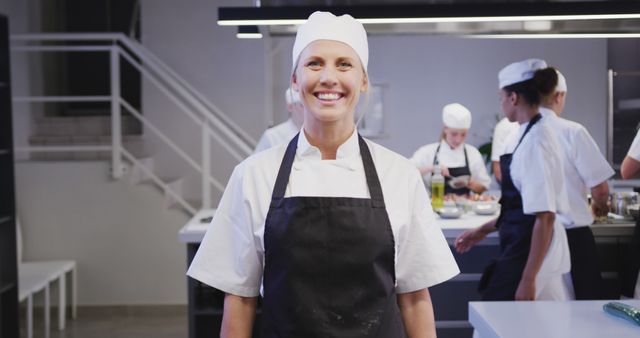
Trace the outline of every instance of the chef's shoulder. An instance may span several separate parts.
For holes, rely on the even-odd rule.
[[[237,165],[235,166],[230,182],[235,179],[236,183],[241,182],[245,186],[255,184],[262,184],[273,185],[283,158],[287,145],[288,144],[282,144],[251,155]]]

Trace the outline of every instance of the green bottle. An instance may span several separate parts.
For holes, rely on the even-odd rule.
[[[445,188],[444,184],[445,180],[441,173],[441,169],[439,165],[434,167],[434,171],[431,180],[431,195],[432,209],[437,210],[444,207],[444,194]]]

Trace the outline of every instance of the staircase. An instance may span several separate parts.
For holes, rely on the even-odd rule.
[[[214,203],[212,197],[212,186],[220,195],[224,190],[223,182],[230,173],[220,169],[221,162],[212,167],[212,154],[224,153],[237,163],[250,154],[256,141],[174,71],[139,43],[122,34],[85,33],[33,34],[11,36],[11,53],[90,52],[104,52],[110,55],[110,93],[102,96],[30,96],[13,98],[14,106],[22,104],[60,102],[105,102],[110,104],[109,116],[50,117],[38,112],[34,113],[31,120],[32,131],[28,146],[16,148],[17,152],[27,153],[30,160],[49,161],[72,161],[111,160],[111,174],[114,179],[128,178],[132,184],[149,184],[155,186],[165,197],[165,207],[179,209],[191,216],[201,209],[211,209]],[[154,95],[159,94],[171,103],[173,109],[168,110],[164,117],[152,114],[142,114],[121,96],[120,68],[124,61],[139,72],[142,79],[154,89]],[[166,159],[160,157],[172,153],[185,172],[167,174]],[[153,118],[175,118],[180,117],[177,123],[170,123],[170,127]],[[175,130],[180,130],[179,140],[175,140]],[[193,144],[199,145],[198,150],[193,150]],[[145,94],[149,94],[149,88],[145,88]]]

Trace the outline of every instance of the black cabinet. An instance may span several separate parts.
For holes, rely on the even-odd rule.
[[[18,291],[16,245],[14,167],[11,99],[9,69],[9,56],[8,23],[6,16],[0,15],[0,337],[10,338],[19,336],[18,313]]]

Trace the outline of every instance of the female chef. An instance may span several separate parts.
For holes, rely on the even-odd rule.
[[[627,256],[630,260],[627,265],[625,270],[622,275],[622,294],[627,297],[640,299],[640,219],[635,226],[632,242]],[[640,178],[640,131],[638,131],[634,140],[621,166],[621,174],[624,179]]]
[[[292,88],[299,92],[304,108],[303,130],[287,145],[278,146],[253,155],[237,166],[231,177],[214,218],[188,271],[188,275],[226,293],[221,333],[221,337],[250,337],[259,291],[263,287],[260,336],[264,338],[287,337],[435,337],[434,318],[428,287],[451,278],[460,271],[431,210],[430,201],[415,167],[403,157],[359,136],[354,122],[354,111],[361,94],[368,89],[368,44],[364,26],[347,14],[339,17],[326,12],[314,12],[298,30],[293,49]]]
[[[416,151],[410,159],[419,169],[424,179],[425,183],[430,184],[434,166],[440,166],[445,180],[445,193],[454,193],[458,195],[465,195],[472,191],[476,193],[481,193],[487,189],[491,181],[486,169],[484,161],[478,149],[473,146],[464,143],[472,120],[470,111],[461,104],[455,103],[444,106],[442,116],[444,126],[440,142],[430,144],[423,146]]]
[[[569,208],[561,215],[557,216],[566,228],[571,258],[571,277],[576,300],[590,300],[603,298],[602,292],[603,288],[597,248],[593,234],[589,226],[594,220],[594,215],[599,217],[606,216],[608,212],[608,206],[609,190],[607,180],[614,175],[614,171],[603,156],[594,140],[586,129],[579,123],[562,118],[560,115],[564,109],[567,91],[566,78],[556,69],[558,81],[554,89],[543,96],[540,109],[541,116],[547,121],[556,134],[563,154],[563,177],[568,196]],[[592,200],[590,209],[587,199],[587,192],[591,192]]]
[[[568,246],[564,229],[556,219],[556,213],[567,209],[566,193],[563,186],[561,154],[556,138],[546,120],[539,114],[540,92],[550,92],[556,85],[557,77],[554,68],[547,68],[543,60],[529,59],[508,65],[499,72],[499,93],[501,107],[509,121],[517,121],[520,125],[515,144],[507,145],[507,154],[501,155],[502,183],[501,214],[497,221],[493,221],[464,233],[457,238],[454,244],[457,251],[465,252],[491,232],[499,231],[501,251],[499,257],[485,271],[480,284],[484,300],[524,300],[545,299],[564,300],[570,298],[570,289],[564,284],[562,275],[570,270]]]

